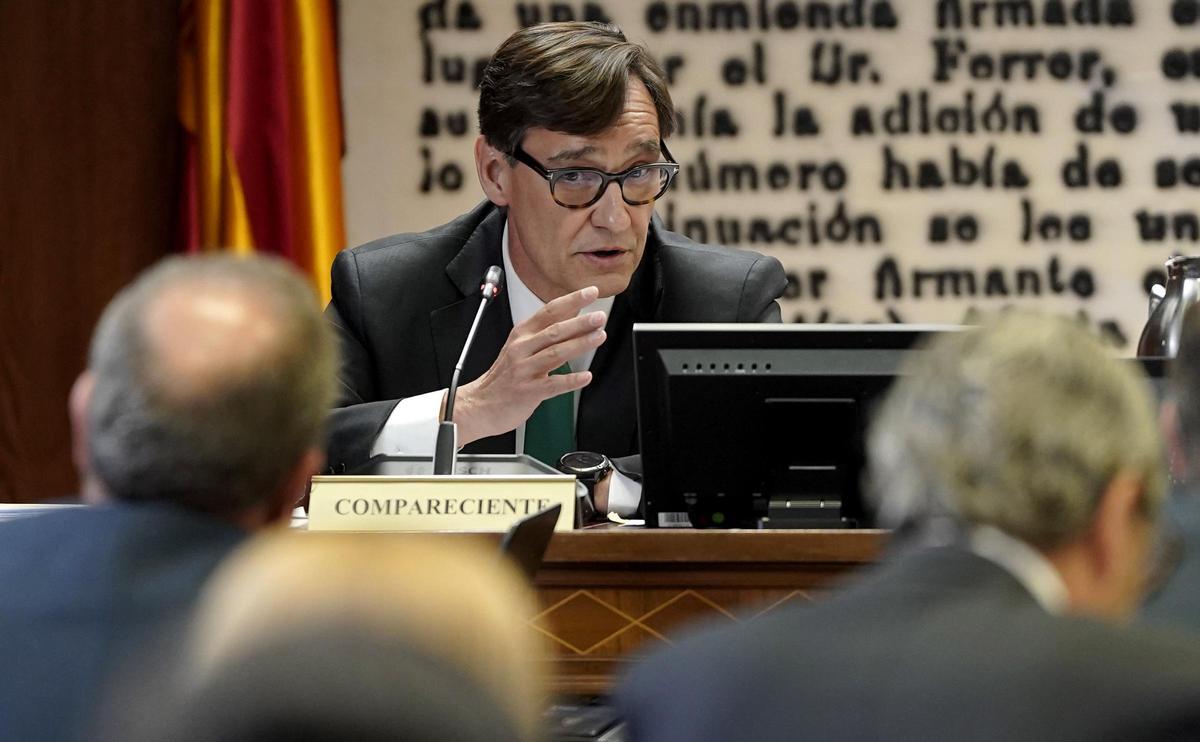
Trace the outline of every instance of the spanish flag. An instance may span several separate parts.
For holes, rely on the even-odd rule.
[[[311,277],[315,288],[327,303],[329,296],[329,270],[335,253],[345,245],[340,166],[342,139],[333,0],[182,0],[179,51],[179,115],[184,131],[184,182],[181,189],[180,248],[189,251],[228,249],[243,253],[256,250],[278,254],[290,259]]]

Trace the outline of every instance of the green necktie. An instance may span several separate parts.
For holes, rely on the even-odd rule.
[[[574,403],[573,392],[568,392],[545,400],[540,404],[526,422],[524,440],[524,452],[529,455],[555,468],[562,455],[574,450]],[[566,374],[572,371],[567,363],[551,372],[553,374]]]

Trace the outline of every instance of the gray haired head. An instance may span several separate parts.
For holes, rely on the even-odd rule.
[[[116,297],[102,316],[92,342],[88,367],[95,383],[86,415],[89,467],[110,498],[128,501],[168,501],[201,511],[222,514],[239,512],[274,497],[305,452],[321,443],[324,423],[334,395],[335,345],[312,290],[294,270],[279,260],[260,257],[205,256],[168,258],[146,272]]]
[[[1131,364],[1113,358],[1105,347],[1076,322],[1012,311],[996,317],[980,327],[939,337],[923,352],[914,354],[882,406],[869,435],[869,488],[885,525],[920,524],[945,519],[968,525],[990,525],[1035,546],[1046,548],[1069,542],[1086,530],[1107,487],[1120,471],[1139,475],[1144,483],[1143,506],[1149,516],[1156,514],[1165,494],[1164,460],[1148,385]]]

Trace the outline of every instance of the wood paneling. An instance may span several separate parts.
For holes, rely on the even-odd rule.
[[[851,573],[878,561],[889,534],[881,530],[713,530],[620,528],[605,526],[554,534],[534,582],[539,611],[528,623],[543,639],[549,655],[540,662],[552,692],[565,696],[606,694],[636,653],[673,641],[679,632],[698,622],[743,623],[785,607],[820,599]],[[501,534],[451,532],[379,533],[374,537],[416,540],[499,543]]]
[[[166,0],[0,0],[0,501],[37,501],[70,495],[77,485],[71,464],[66,402],[70,386],[84,365],[87,342],[100,311],[118,289],[172,246],[177,169],[175,116],[177,3]]]
[[[555,656],[548,669],[556,693],[586,695],[606,692],[633,654],[669,642],[679,631],[696,622],[742,623],[789,605],[819,599],[838,578],[877,559],[887,534],[881,531],[732,531],[710,530],[602,529],[555,533],[536,581],[540,611],[531,624],[545,637]]]

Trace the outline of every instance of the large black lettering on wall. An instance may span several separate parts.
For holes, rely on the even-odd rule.
[[[347,138],[345,175],[350,241],[427,228],[469,208],[481,198],[473,164],[476,86],[491,49],[519,26],[550,20],[612,20],[654,52],[669,75],[679,128],[670,146],[682,165],[680,177],[657,209],[668,227],[698,240],[771,254],[783,260],[791,283],[783,300],[786,319],[809,322],[846,321],[960,322],[984,311],[1023,305],[1082,316],[1128,351],[1142,326],[1148,287],[1158,280],[1164,258],[1200,250],[1200,0],[926,0],[627,0],[620,2],[519,2],[495,0],[430,0],[408,3],[359,1],[342,5],[343,92]]]

